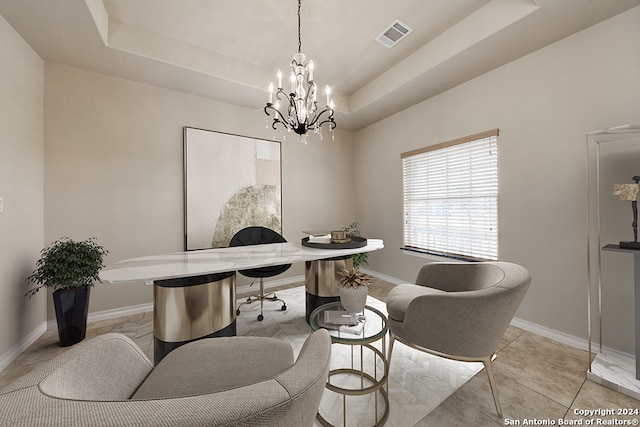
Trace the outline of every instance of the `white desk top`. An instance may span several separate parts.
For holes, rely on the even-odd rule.
[[[110,283],[134,281],[146,281],[195,276],[269,266],[337,257],[378,250],[384,247],[383,241],[378,239],[368,239],[365,247],[354,249],[320,249],[303,246],[300,242],[296,243],[292,242],[211,249],[142,257],[125,260],[104,268],[100,273],[101,280]]]

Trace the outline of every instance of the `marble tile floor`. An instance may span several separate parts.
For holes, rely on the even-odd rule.
[[[410,426],[493,426],[516,425],[616,425],[613,420],[627,420],[628,425],[637,425],[640,416],[634,413],[640,409],[640,401],[600,385],[586,378],[586,352],[512,326],[507,331],[498,350],[494,370],[505,418],[500,420],[495,411],[486,373],[480,371],[420,420],[404,418],[397,413],[391,413],[386,425],[399,427]],[[88,324],[87,338],[110,332],[121,332],[133,338],[147,354],[151,354],[152,338],[151,333],[152,313],[142,313]],[[0,374],[0,387],[31,370],[36,365],[52,358],[66,349],[57,346],[57,331],[49,330]],[[377,279],[370,289],[370,296],[385,302],[387,293],[394,286]],[[424,403],[413,397],[394,396],[408,413]],[[393,383],[404,378],[390,379],[390,396],[394,393]],[[596,413],[584,416],[582,411],[601,411],[603,415]],[[632,415],[618,415],[618,409],[622,412],[630,410]],[[613,415],[608,415],[609,410],[613,410]],[[246,296],[238,295],[239,300]]]

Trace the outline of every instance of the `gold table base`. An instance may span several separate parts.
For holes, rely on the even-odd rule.
[[[353,369],[353,348],[352,351],[352,368],[340,368],[329,371],[329,378],[326,387],[329,390],[343,395],[343,426],[347,426],[347,396],[358,396],[378,392],[380,392],[384,402],[384,412],[378,420],[378,401],[377,396],[374,396],[375,402],[375,414],[376,423],[372,426],[376,427],[383,426],[388,418],[389,412],[389,405],[388,390],[383,387],[386,383],[388,385],[388,374],[389,364],[383,352],[369,344],[360,344],[361,349],[360,360],[360,369]],[[341,387],[331,383],[331,377],[342,374],[359,376],[361,379],[361,388],[356,389]],[[363,349],[365,347],[374,352],[374,376],[364,371],[363,356]],[[378,380],[375,376],[377,375],[377,364],[378,358],[382,361],[384,365],[382,378]],[[327,420],[318,412],[315,418],[324,426],[335,427]],[[364,380],[367,380],[371,385],[364,387]],[[384,343],[385,338],[383,336],[383,350],[385,346]]]

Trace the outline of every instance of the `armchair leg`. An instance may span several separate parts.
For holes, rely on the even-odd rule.
[[[391,359],[394,346],[396,339],[395,335],[393,333],[389,332],[389,343],[388,352],[386,356],[387,358],[385,377],[386,377],[386,387],[387,397],[389,394],[389,381],[390,383],[389,376],[391,363]]]
[[[502,419],[503,415],[499,399],[497,390],[497,386],[494,375],[492,367],[492,357],[485,358],[483,361],[489,380],[490,385],[492,392],[498,416]]]
[[[492,366],[492,361],[495,357],[495,354],[491,356],[482,359],[465,357],[458,357],[432,350],[420,346],[406,341],[402,338],[398,338],[391,332],[389,332],[389,343],[387,371],[388,376],[392,353],[395,341],[397,340],[410,347],[436,356],[443,357],[448,359],[469,362],[481,362],[484,364],[488,377],[497,413],[500,418],[503,419],[503,414],[498,394],[497,387]]]
[[[395,341],[396,339],[394,334],[393,333],[389,333],[389,345],[387,357],[387,371],[386,373],[388,378],[388,376],[389,372],[388,372],[391,362],[392,353],[394,346]]]

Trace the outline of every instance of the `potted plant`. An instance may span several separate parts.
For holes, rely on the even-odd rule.
[[[373,277],[360,271],[358,267],[355,267],[350,270],[343,270],[341,278],[339,282],[339,292],[341,304],[351,315],[353,321],[356,321],[356,315],[364,310],[368,293],[368,285],[370,285]]]
[[[353,265],[356,268],[360,266],[360,265],[364,265],[368,264],[367,258],[368,254],[365,252],[352,255]],[[341,229],[346,232],[347,237],[354,236],[361,237],[361,233],[358,229],[358,222],[354,222]]]
[[[92,238],[82,241],[75,241],[67,237],[63,237],[41,251],[41,257],[36,263],[36,268],[27,279],[28,283],[38,285],[28,290],[25,295],[30,298],[43,288],[49,288],[53,290],[53,298],[61,347],[69,346],[81,341],[85,338],[90,290],[96,281],[100,281],[99,272],[104,266],[103,259],[108,252]]]

